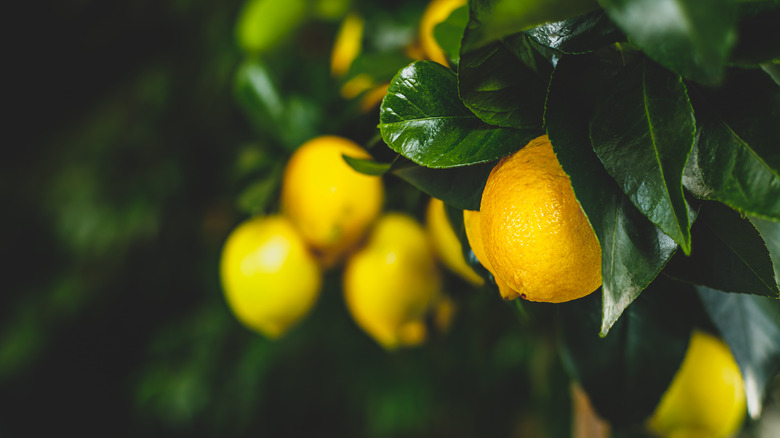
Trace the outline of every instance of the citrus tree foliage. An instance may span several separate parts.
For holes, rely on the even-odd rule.
[[[416,61],[396,73],[381,106],[379,127],[383,140],[399,156],[384,163],[353,163],[354,168],[394,173],[457,209],[478,209],[481,191],[491,166],[542,133],[547,135],[601,244],[603,284],[597,296],[560,306],[568,361],[602,415],[617,423],[641,419],[650,413],[683,357],[687,335],[698,319],[679,317],[680,308],[712,320],[731,347],[746,378],[750,413],[757,417],[766,384],[780,368],[778,274],[780,267],[780,66],[780,2],[665,0],[538,1],[472,0],[438,27],[435,34],[451,60],[449,67],[428,61]],[[611,386],[613,397],[602,397]],[[461,39],[451,37],[460,28]]]

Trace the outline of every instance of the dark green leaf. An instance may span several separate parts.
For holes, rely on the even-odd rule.
[[[548,79],[552,69],[552,65],[531,46],[529,37],[521,32],[495,41],[479,48],[462,54],[458,69],[458,87],[461,98],[468,108],[481,119],[489,124],[520,129],[528,131],[529,140],[542,134],[542,117]],[[467,31],[463,41],[469,40],[471,33]]]
[[[580,382],[600,416],[617,426],[642,422],[652,413],[676,372],[685,354],[693,320],[691,313],[695,312],[699,305],[692,287],[659,277],[626,311],[623,317],[614,326],[609,335],[604,338],[596,335],[600,325],[598,297],[594,294],[584,298],[560,305],[560,321],[562,326],[564,360],[574,378]]]
[[[609,94],[598,102],[590,125],[590,134],[593,147],[609,173],[615,179],[637,208],[655,224],[678,243],[687,254],[690,250],[690,224],[682,187],[683,170],[694,141],[695,125],[692,108],[685,87],[680,77],[643,58],[625,69],[616,77]]]
[[[237,198],[236,203],[240,210],[248,214],[252,215],[267,211],[270,203],[276,195],[280,186],[284,167],[281,163],[277,163],[277,165],[263,173],[263,176],[255,180],[243,189]]]
[[[597,0],[474,0],[469,2],[470,14],[470,27],[474,32],[468,48],[470,50],[506,36],[530,29],[544,23],[558,21],[598,9]]]
[[[657,275],[676,249],[675,242],[654,225],[638,211],[605,170],[592,148],[588,136],[588,124],[592,114],[593,100],[600,94],[598,90],[603,86],[598,80],[609,81],[610,65],[605,66],[601,58],[589,55],[564,56],[559,62],[551,80],[545,114],[546,127],[554,149],[563,168],[570,177],[573,189],[600,242],[602,254],[602,293],[603,297],[601,334],[605,335],[628,306]],[[583,91],[593,94],[583,97]]]
[[[705,90],[693,97],[699,125],[699,135],[686,168],[683,182],[686,188],[697,197],[720,201],[744,213],[780,221],[780,148],[777,143],[780,135],[780,88],[765,74],[759,70],[745,71],[733,70],[725,87],[715,90]]]
[[[379,128],[385,142],[394,150],[418,164],[433,168],[448,168],[492,161],[519,149],[534,137],[536,131],[497,127],[486,124],[464,106],[458,95],[456,74],[449,69],[437,63],[428,61],[418,61],[401,70],[393,79],[381,106]]]
[[[446,20],[436,25],[433,31],[434,36],[439,46],[454,64],[458,64],[460,55],[460,51],[461,41],[468,22],[468,9],[465,5],[454,10]]]
[[[752,11],[739,22],[736,45],[731,56],[730,62],[735,65],[753,67],[775,60],[780,60],[780,8],[779,3],[773,2],[772,9],[766,10]],[[771,1],[757,4],[770,4]],[[741,3],[741,7],[747,3]],[[754,5],[755,1],[749,4]]]
[[[727,293],[704,287],[696,287],[699,295],[712,321],[719,330],[723,338],[730,348],[740,368],[744,380],[749,414],[755,419],[760,415],[766,389],[768,385],[780,370],[780,300],[750,295]]]
[[[613,43],[626,41],[626,37],[612,22],[603,11],[599,10],[565,20],[544,24],[528,30],[525,33],[538,43],[549,48],[568,54],[578,54],[590,52]]]
[[[482,193],[489,174],[495,164],[491,162],[454,168],[442,169],[433,169],[417,165],[408,161],[404,163],[400,160],[391,172],[400,177],[429,195],[439,199],[449,205],[460,209],[479,210]]]
[[[717,203],[705,203],[701,209],[693,229],[695,245],[690,257],[678,253],[663,272],[684,281],[728,292],[734,292],[776,297],[779,293],[769,252],[757,230],[751,223],[729,208]]]
[[[754,217],[750,218],[751,223],[755,226],[767,247],[773,264],[775,279],[776,284],[780,287],[780,223],[761,219]]]
[[[349,166],[358,172],[368,175],[377,176],[387,173],[392,167],[394,162],[384,163],[376,161],[372,159],[358,158],[342,154],[342,157]]]
[[[735,41],[736,11],[736,0],[715,0],[704,2],[697,0],[599,0],[610,18],[628,35],[630,41],[640,47],[652,58],[671,70],[685,77],[706,84],[714,84],[720,81],[727,58]]]

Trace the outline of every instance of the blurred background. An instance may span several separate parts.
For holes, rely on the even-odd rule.
[[[270,342],[240,325],[226,307],[219,284],[218,261],[223,240],[237,223],[255,213],[276,211],[280,168],[295,146],[318,134],[340,134],[365,145],[375,139],[378,110],[340,89],[352,76],[369,71],[379,85],[409,61],[408,46],[414,43],[424,1],[290,0],[304,11],[261,55],[250,55],[236,29],[245,3],[241,0],[110,1],[70,0],[15,4],[7,17],[12,23],[6,67],[10,133],[0,164],[0,186],[4,293],[0,295],[0,437],[39,436],[52,431],[79,431],[80,436],[297,436],[313,432],[330,436],[568,436],[568,386],[551,342],[531,334],[530,324],[493,292],[475,289],[451,274],[445,281],[459,308],[451,330],[421,347],[386,353],[351,321],[342,301],[339,270],[329,272],[323,293],[312,315],[280,341]],[[330,50],[346,11],[359,11],[376,31],[366,36],[360,71],[336,78],[330,73]],[[388,176],[386,210],[407,210],[422,219],[427,198],[406,183]],[[240,91],[250,77],[251,90]]]

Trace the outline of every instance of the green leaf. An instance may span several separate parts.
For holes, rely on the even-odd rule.
[[[678,369],[684,357],[693,322],[691,316],[698,304],[692,287],[660,277],[634,303],[614,326],[609,335],[603,338],[596,335],[600,324],[598,297],[593,294],[583,299],[561,304],[559,318],[562,327],[564,363],[586,392],[599,415],[616,426],[640,423],[650,416]]]
[[[626,41],[626,37],[612,22],[603,11],[599,10],[565,20],[547,23],[525,31],[526,34],[539,44],[566,54],[577,54],[588,53],[613,43]]]
[[[711,319],[730,348],[741,371],[745,385],[749,415],[755,419],[759,418],[767,387],[780,371],[780,307],[780,300],[742,294],[727,293],[701,286],[696,289]]]
[[[393,79],[380,108],[380,131],[384,140],[391,148],[417,164],[433,168],[449,168],[491,161],[518,150],[534,137],[535,131],[496,127],[486,124],[464,106],[458,95],[456,74],[449,69],[437,63],[428,61],[418,61],[401,70]]]
[[[755,226],[767,247],[773,264],[775,279],[776,284],[780,287],[780,223],[764,220],[760,218],[752,217],[750,219],[751,223]]]
[[[697,0],[599,0],[610,18],[628,35],[630,41],[644,50],[646,54],[661,64],[684,77],[706,84],[716,84],[721,80],[725,64],[731,49],[736,39],[736,0],[715,0],[704,2]]]
[[[687,282],[724,291],[778,297],[779,292],[767,247],[756,229],[751,223],[729,208],[717,203],[704,203],[693,228],[693,234],[696,245],[690,257],[679,254],[675,256],[663,272],[668,275]]]
[[[495,41],[479,48],[462,54],[458,69],[458,87],[461,98],[467,107],[482,120],[489,124],[520,129],[528,132],[530,139],[542,134],[542,117],[547,84],[552,68],[551,63],[532,47],[529,37],[521,32]],[[467,31],[464,37],[464,42],[469,40],[471,32]]]
[[[530,29],[544,23],[558,21],[582,14],[597,9],[598,5],[596,0],[473,0],[469,2],[470,14],[470,22],[469,26],[474,32],[468,48],[470,50],[506,36]]]
[[[385,174],[391,169],[395,161],[387,163],[383,163],[372,159],[358,158],[342,154],[343,158],[348,165],[356,171],[367,175],[378,176]]]
[[[595,100],[601,94],[599,90],[610,80],[609,72],[615,67],[603,59],[590,55],[562,56],[551,79],[545,113],[547,131],[560,163],[571,179],[573,190],[600,242],[602,254],[602,315],[601,334],[605,335],[628,306],[657,275],[678,247],[672,240],[640,213],[605,170],[592,148],[588,136],[588,125]]]
[[[609,94],[597,104],[590,125],[590,134],[593,147],[609,173],[615,179],[637,208],[663,231],[671,237],[689,254],[691,244],[689,214],[682,187],[683,170],[694,141],[695,125],[693,110],[684,85],[680,77],[643,58],[625,69],[616,77]]]
[[[469,20],[468,9],[465,5],[456,9],[449,15],[447,19],[439,23],[434,27],[433,34],[439,46],[454,64],[458,64],[460,55],[461,40]]]
[[[488,177],[496,162],[491,162],[461,167],[442,169],[434,169],[421,166],[405,160],[399,160],[392,170],[393,173],[429,195],[441,200],[446,204],[460,209],[479,210],[482,193]]]
[[[275,47],[297,28],[304,21],[309,5],[307,0],[248,0],[239,16],[236,28],[236,34],[239,45],[245,50],[252,53],[260,53]]]
[[[699,129],[698,137],[685,172],[683,183],[690,192],[700,198],[720,201],[741,212],[774,220],[780,220],[780,148],[776,147],[780,135],[780,88],[763,72],[756,70],[746,71],[732,70],[725,86],[717,90],[709,89],[693,95]]]

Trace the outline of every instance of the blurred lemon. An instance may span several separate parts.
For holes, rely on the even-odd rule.
[[[331,71],[334,76],[341,77],[347,74],[352,64],[361,52],[364,27],[364,19],[355,13],[349,13],[344,19],[337,34],[331,54]]]
[[[427,58],[446,66],[448,65],[448,61],[447,57],[436,41],[434,34],[434,29],[436,25],[447,19],[452,12],[459,7],[466,5],[466,0],[432,0],[428,5],[421,18],[419,34],[420,42],[423,52]]]
[[[518,297],[519,295],[516,291],[512,290],[501,278],[496,275],[485,253],[482,242],[480,224],[480,211],[463,210],[464,225],[468,242],[478,261],[493,275],[495,283],[499,290],[501,297],[506,300],[510,300]]]
[[[334,264],[355,246],[381,211],[383,199],[383,184],[380,177],[364,175],[354,170],[344,161],[342,154],[358,158],[370,158],[369,154],[351,140],[334,136],[322,136],[308,141],[297,149],[290,159],[285,170],[281,193],[282,211],[292,222],[326,267]]]
[[[431,198],[426,211],[426,226],[429,237],[436,254],[446,267],[467,281],[475,285],[480,285],[484,284],[484,280],[469,266],[463,256],[461,243],[454,231],[446,214],[444,202],[436,198]]]
[[[601,250],[597,238],[574,195],[569,178],[560,165],[546,134],[533,140],[520,150],[500,160],[490,173],[482,196],[480,208],[481,236],[486,256],[496,275],[522,297],[531,301],[564,302],[582,297],[595,291],[601,284]]]
[[[231,232],[222,250],[220,270],[222,285],[228,305],[239,321],[248,327],[270,338],[278,338],[308,313],[315,303],[321,289],[321,272],[316,260],[308,251],[304,242],[290,222],[281,215],[256,217],[243,222]]]
[[[423,228],[417,221],[406,215],[398,213],[390,213],[381,217],[373,229],[365,246],[350,257],[344,270],[343,286],[347,308],[358,325],[377,342],[387,349],[419,344],[426,339],[425,318],[439,298],[441,286],[441,277]]]
[[[746,417],[746,398],[743,381],[737,364],[728,346],[720,339],[710,334],[700,331],[694,331],[691,337],[687,352],[680,367],[649,421],[650,429],[662,436],[678,438],[691,437],[725,438],[735,435]]]

